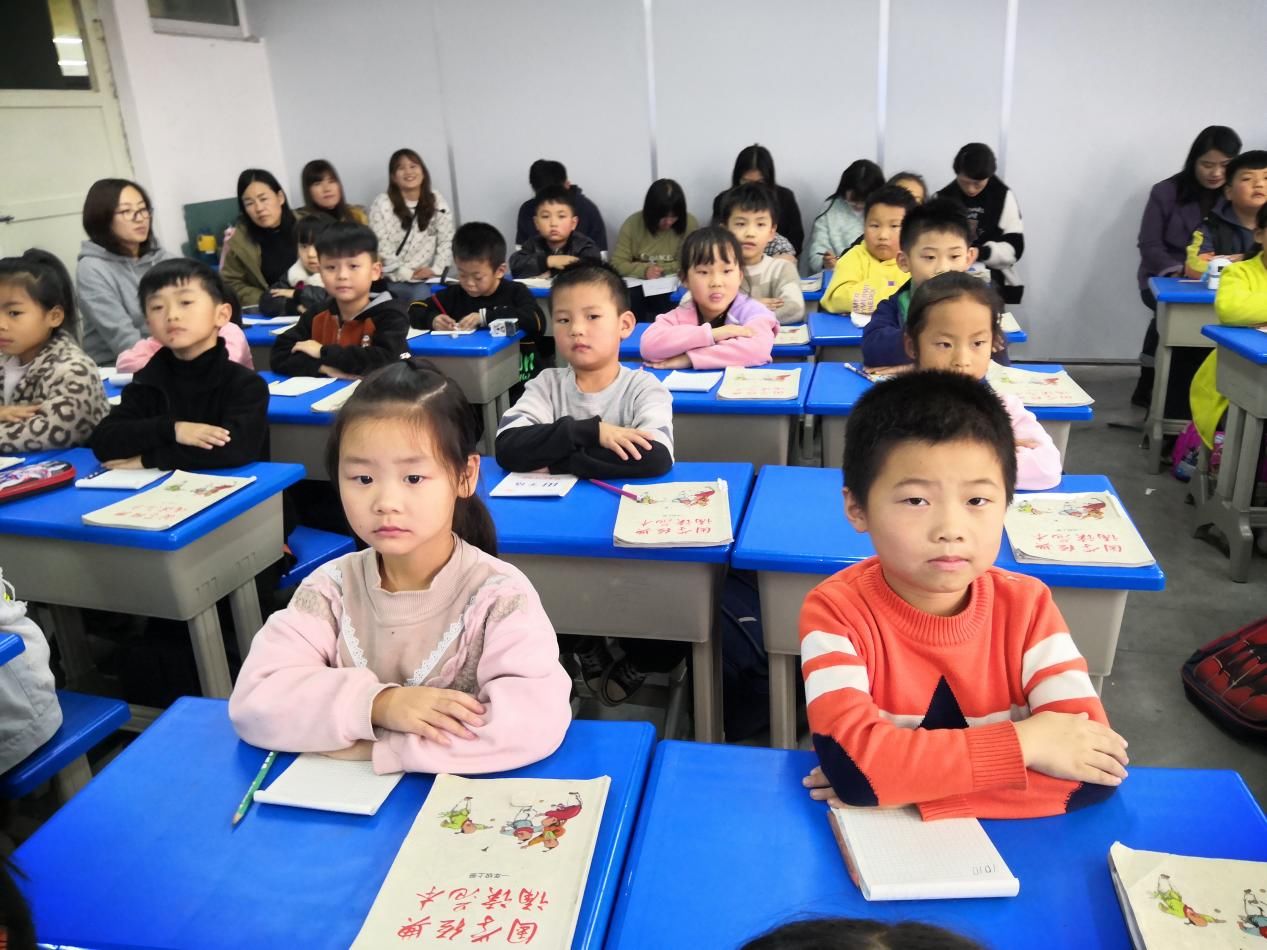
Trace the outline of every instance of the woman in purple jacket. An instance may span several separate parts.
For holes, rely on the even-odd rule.
[[[1241,140],[1235,131],[1225,126],[1209,126],[1201,131],[1192,144],[1182,171],[1152,186],[1141,222],[1138,239],[1141,260],[1138,272],[1138,282],[1143,303],[1155,314],[1156,302],[1148,284],[1150,277],[1182,274],[1187,246],[1203,219],[1222,192],[1227,162],[1241,151]],[[1158,340],[1155,315],[1150,321],[1143,343],[1140,380],[1132,397],[1132,403],[1146,407],[1150,404],[1153,382],[1153,362]]]

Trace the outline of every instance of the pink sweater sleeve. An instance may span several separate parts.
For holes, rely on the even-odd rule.
[[[234,323],[229,323],[220,329],[219,336],[225,341],[230,359],[249,369],[254,369],[253,358],[243,329]]]
[[[672,311],[659,315],[653,324],[645,330],[640,343],[640,352],[643,359],[652,362],[668,359],[695,349],[713,345],[712,329],[698,322],[697,314],[693,306],[681,306]]]
[[[741,323],[753,331],[751,337],[736,337],[692,350],[687,353],[694,369],[712,369],[733,366],[749,367],[762,365],[770,362],[778,325],[777,320],[770,311],[766,310],[761,314],[753,315]]]
[[[1024,490],[1047,490],[1059,484],[1062,476],[1062,465],[1058,450],[1050,436],[1030,410],[1024,406],[1018,398],[1009,394],[999,393],[1000,398],[1011,420],[1014,436],[1017,442],[1017,488]],[[1023,440],[1038,443],[1032,447],[1019,445]]]
[[[134,373],[143,368],[161,347],[158,341],[151,337],[147,337],[140,340],[132,346],[120,353],[116,360],[115,365],[117,373]]]

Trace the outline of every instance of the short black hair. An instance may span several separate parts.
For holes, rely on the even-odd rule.
[[[550,291],[550,300],[552,308],[560,291],[573,287],[586,284],[602,284],[608,289],[616,306],[618,314],[631,310],[628,289],[622,276],[618,274],[612,266],[604,262],[580,260],[561,270],[552,283]]]
[[[1231,159],[1226,167],[1226,184],[1230,186],[1236,174],[1243,170],[1248,169],[1255,170],[1267,168],[1267,150],[1248,150]]]
[[[467,222],[457,229],[452,242],[452,256],[455,261],[486,261],[494,270],[506,262],[507,248],[506,241],[498,229],[490,224],[482,222]]]
[[[356,257],[362,254],[369,254],[373,262],[378,260],[378,240],[374,232],[365,225],[337,222],[328,225],[316,236],[316,249],[319,257],[342,258]]]
[[[692,267],[713,264],[718,258],[727,259],[742,267],[742,246],[734,234],[724,227],[717,225],[695,229],[683,242],[679,254],[679,275],[686,275]]]
[[[864,207],[864,219],[872,208],[878,205],[882,205],[902,208],[907,213],[917,206],[916,198],[908,190],[896,185],[887,185],[874,191],[867,197]]]
[[[869,492],[893,449],[903,443],[916,442],[935,445],[962,440],[978,442],[993,450],[1001,465],[1007,501],[1013,497],[1017,473],[1016,445],[1011,421],[1000,399],[989,387],[967,375],[951,371],[928,370],[909,373],[875,385],[863,395],[848,418],[843,463],[845,484],[858,504],[865,508]]]
[[[992,178],[997,173],[997,161],[993,151],[987,144],[976,142],[964,145],[957,153],[953,161],[953,170],[956,175],[963,175],[969,179],[977,181]]]
[[[200,261],[182,257],[164,260],[149,269],[139,281],[138,296],[142,312],[146,311],[146,302],[151,295],[167,287],[197,282],[216,304],[230,302],[226,288],[220,275],[215,269]]]
[[[653,182],[646,194],[642,211],[642,219],[647,232],[652,235],[658,232],[660,219],[671,216],[677,219],[672,230],[680,236],[684,235],[687,227],[687,207],[684,192],[679,183],[674,180],[665,178]]]
[[[966,245],[971,245],[970,226],[966,215],[960,205],[948,199],[936,199],[909,209],[903,220],[900,235],[900,246],[902,251],[908,254],[921,236],[927,233],[939,233],[952,234],[963,238]]]
[[[529,183],[535,194],[546,187],[555,186],[564,186],[568,176],[565,166],[560,161],[544,159],[538,159],[531,164],[529,172]]]
[[[908,170],[904,170],[896,173],[889,177],[885,184],[901,187],[910,193],[910,189],[898,183],[905,181],[917,182],[926,200],[929,193],[927,183],[922,175],[916,172]],[[918,204],[920,199],[916,199]]]
[[[545,203],[563,204],[572,210],[574,216],[576,212],[576,204],[571,190],[562,185],[549,185],[537,191],[534,202],[533,209],[535,215]]]
[[[300,245],[312,245],[316,243],[318,237],[330,224],[328,219],[313,215],[297,219],[295,230],[296,243]]]
[[[725,223],[734,211],[743,211],[752,213],[767,212],[771,215],[772,223],[777,226],[778,222],[778,200],[773,188],[763,183],[745,183],[733,187],[723,195],[720,208],[720,221]]]
[[[867,919],[836,918],[828,917],[787,922],[745,944],[740,950],[985,950],[978,943],[939,926],[913,921],[891,923]]]

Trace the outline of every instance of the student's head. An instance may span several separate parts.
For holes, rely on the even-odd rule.
[[[185,258],[174,258],[157,263],[140,279],[138,297],[151,335],[181,360],[191,360],[217,346],[218,331],[232,318],[233,307],[219,273],[202,262]]]
[[[485,297],[494,293],[507,272],[505,239],[493,225],[481,222],[469,222],[459,227],[452,242],[452,253],[459,284],[466,293],[473,297]]]
[[[280,227],[287,231],[293,230],[294,218],[284,192],[274,175],[264,169],[247,169],[239,175],[236,192],[240,212],[249,229],[258,236],[259,232]]]
[[[926,200],[928,191],[925,179],[919,174],[908,170],[899,172],[890,177],[885,184],[902,188],[912,195],[916,204],[921,204]]]
[[[768,185],[751,183],[738,185],[724,195],[720,209],[720,217],[725,226],[740,242],[744,265],[756,265],[764,255],[766,247],[775,234],[778,222],[778,203],[774,192]]]
[[[1002,342],[1001,318],[1003,302],[992,286],[974,276],[960,272],[947,272],[926,280],[912,295],[904,330],[906,350],[918,369],[955,370],[977,380],[985,378],[993,352]]]
[[[773,159],[769,149],[759,144],[753,144],[742,149],[737,155],[732,173],[732,187],[745,183],[763,183],[773,188],[777,185]]]
[[[674,180],[665,178],[653,182],[646,194],[642,211],[642,220],[649,234],[672,231],[681,236],[685,234],[687,223],[686,199],[681,186]]]
[[[868,196],[864,208],[864,241],[867,251],[878,261],[894,260],[899,250],[901,226],[906,213],[916,205],[916,201],[909,191],[899,186],[887,185]]]
[[[57,332],[66,332],[74,339],[76,332],[76,315],[73,285],[65,267],[55,255],[40,249],[30,249],[20,256],[0,260],[0,352],[7,356],[18,356],[21,364],[28,364]]]
[[[529,183],[534,195],[548,187],[567,187],[569,183],[567,170],[562,162],[546,159],[538,159],[531,164],[529,172]]]
[[[1204,128],[1192,143],[1182,171],[1177,175],[1181,202],[1196,200],[1200,192],[1220,189],[1225,185],[1228,162],[1240,153],[1242,144],[1239,135],[1229,127],[1215,125]]]
[[[110,178],[98,180],[90,187],[85,199],[82,214],[83,227],[90,240],[109,251],[120,255],[136,257],[154,250],[155,244],[152,229],[152,207],[146,192],[139,184],[125,179]]]
[[[309,274],[319,272],[319,259],[316,248],[316,242],[318,237],[325,228],[329,226],[329,222],[319,217],[309,216],[296,221],[295,234],[298,254],[298,258],[305,269]]]
[[[563,186],[549,186],[537,192],[535,202],[534,224],[540,236],[552,247],[558,247],[566,243],[577,226],[578,219],[573,198],[569,190]]]
[[[912,289],[917,288],[931,277],[950,271],[966,271],[976,260],[978,250],[970,245],[970,230],[966,215],[957,203],[944,199],[935,199],[927,204],[918,205],[907,212],[902,222],[900,236],[900,250],[897,256],[898,267],[911,274]]]
[[[991,148],[983,143],[969,143],[958,151],[953,162],[953,169],[959,189],[969,198],[974,198],[983,191],[997,171],[996,158]]]
[[[1267,202],[1267,150],[1251,150],[1239,154],[1228,163],[1226,173],[1225,194],[1235,210],[1242,213],[1255,212]]]
[[[414,358],[395,362],[368,375],[337,414],[327,446],[326,465],[351,529],[387,563],[447,548],[449,532],[488,553],[496,556],[496,535],[490,515],[476,493],[479,470],[478,442],[482,434],[480,418],[456,384],[427,361]]]
[[[335,168],[327,159],[318,159],[307,162],[301,172],[301,183],[306,204],[310,207],[331,214],[337,221],[343,218],[346,208],[342,184]]]
[[[389,183],[386,193],[402,228],[408,229],[415,219],[420,231],[426,229],[435,211],[435,198],[428,169],[419,154],[411,148],[400,148],[389,157]],[[406,193],[417,194],[416,207],[411,210],[406,200]]]
[[[894,923],[863,919],[835,918],[821,918],[787,923],[745,944],[740,950],[984,950],[979,944],[938,926],[910,921]]]
[[[559,355],[577,372],[591,372],[613,367],[618,363],[620,342],[632,333],[636,319],[630,308],[627,288],[622,277],[609,265],[599,262],[580,261],[563,269],[551,284],[550,299],[554,337]]]
[[[870,160],[860,159],[853,162],[843,171],[835,193],[832,197],[838,198],[847,202],[857,211],[862,211],[867,197],[873,192],[885,184],[883,173],[879,165]]]
[[[338,222],[329,225],[317,235],[316,246],[323,287],[341,306],[363,302],[370,293],[372,284],[382,276],[382,266],[378,256],[378,241],[373,231],[362,225]]]
[[[689,291],[701,322],[711,323],[723,319],[739,292],[743,279],[743,252],[739,241],[732,232],[721,226],[713,226],[698,229],[687,236],[679,252],[679,277]]]
[[[848,418],[844,456],[845,514],[856,531],[869,533],[889,586],[903,599],[920,610],[942,615],[956,614],[966,603],[970,583],[993,564],[999,550],[1005,513],[1015,485],[1017,463],[1013,430],[1007,413],[994,391],[960,373],[920,370],[871,387]]]

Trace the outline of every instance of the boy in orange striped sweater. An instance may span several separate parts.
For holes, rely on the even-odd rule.
[[[1110,729],[1085,665],[1044,583],[993,567],[1016,477],[1016,453],[1010,421],[1000,401],[988,388],[965,376],[942,372],[920,372],[876,386],[863,397],[849,419],[844,463],[846,516],[856,530],[870,532],[877,555],[832,576],[812,591],[801,610],[800,637],[809,723],[820,764],[804,781],[814,798],[852,806],[917,805],[923,817],[1035,817],[1062,813],[1105,799],[1126,776],[1126,741]]]

